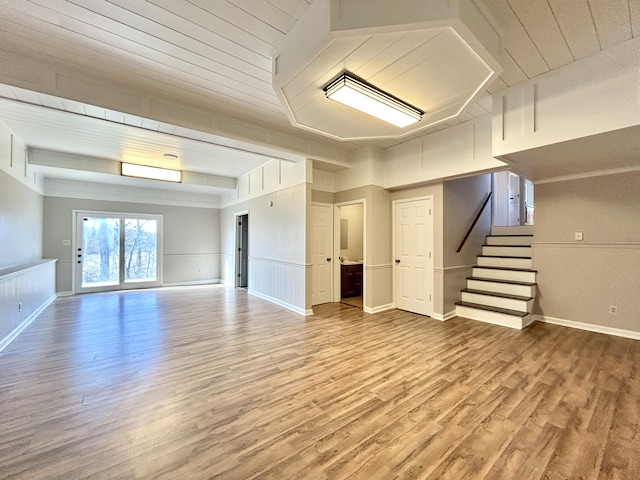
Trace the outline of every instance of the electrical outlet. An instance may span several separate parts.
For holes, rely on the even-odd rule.
[[[617,305],[610,305],[609,308],[609,313],[613,315],[617,314],[618,313],[618,309]]]
[[[69,246],[71,245],[71,241],[69,240],[63,240],[63,246]]]
[[[574,236],[574,240],[578,241],[582,241],[583,239],[583,232],[575,232]]]
[[[18,312],[22,312],[23,308],[23,304],[22,302],[18,302]]]

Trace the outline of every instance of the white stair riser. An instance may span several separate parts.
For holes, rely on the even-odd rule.
[[[478,257],[478,266],[504,267],[509,268],[513,268],[532,269],[532,259],[516,258],[485,257]]]
[[[494,237],[488,236],[486,240],[487,245],[496,246],[500,245],[521,246],[531,246],[532,237],[528,236],[514,236]]]
[[[535,272],[517,271],[508,270],[484,269],[480,267],[474,267],[472,271],[472,276],[477,277],[500,280],[516,281],[532,283],[535,283]]]
[[[461,306],[456,306],[456,315],[458,316],[493,324],[512,328],[522,330],[531,324],[533,320],[531,314],[523,317],[519,317],[500,313],[477,309],[471,307]]]
[[[531,312],[533,304],[533,300],[522,300],[498,297],[487,295],[478,294],[470,292],[462,292],[462,301],[471,303],[508,309],[525,312]]]
[[[532,255],[532,251],[531,247],[523,246],[482,246],[482,255],[491,256],[525,257],[530,258]]]
[[[468,279],[467,282],[467,288],[470,289],[490,292],[494,292],[506,294],[531,297],[535,297],[536,289],[535,285],[521,285],[505,283],[490,282],[479,280]]]
[[[528,225],[526,226],[516,226],[492,227],[491,231],[491,235],[533,235],[533,225]]]

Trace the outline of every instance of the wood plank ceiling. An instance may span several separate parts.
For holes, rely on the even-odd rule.
[[[240,113],[249,121],[276,128],[292,129],[271,85],[271,53],[313,0],[152,0],[132,2],[128,0],[0,0],[0,48],[19,55],[46,59],[71,69],[88,70],[145,88],[160,90],[179,98],[199,99],[203,106],[216,111]],[[504,29],[502,62],[504,69],[500,77],[489,86],[488,90],[459,117],[430,129],[434,131],[489,113],[491,107],[490,94],[616,45],[640,34],[640,0],[484,0]],[[66,102],[55,107],[89,116],[102,116],[104,112]],[[409,139],[373,141],[375,145],[385,148]],[[16,90],[0,89],[1,96],[19,98]],[[56,99],[31,98],[32,103],[44,105]],[[161,131],[161,124],[148,126]]]

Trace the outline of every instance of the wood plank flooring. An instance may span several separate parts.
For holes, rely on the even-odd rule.
[[[5,479],[455,479],[640,479],[640,342],[539,323],[522,332],[458,318],[443,322],[397,310],[370,315],[345,304],[315,306],[316,315],[304,318],[239,290],[213,286],[88,295],[58,299],[0,355],[0,478]]]

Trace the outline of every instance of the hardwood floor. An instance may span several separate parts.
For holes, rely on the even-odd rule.
[[[640,342],[539,323],[522,332],[457,318],[444,323],[398,310],[371,315],[349,306],[337,304],[318,305],[315,316],[302,317],[241,291],[215,286],[88,295],[59,299],[0,354],[0,478],[23,479],[321,479],[623,479],[640,479]]]
[[[363,307],[363,300],[362,296],[356,296],[352,297],[349,297],[343,298],[339,301],[344,304],[353,306],[362,309]]]

